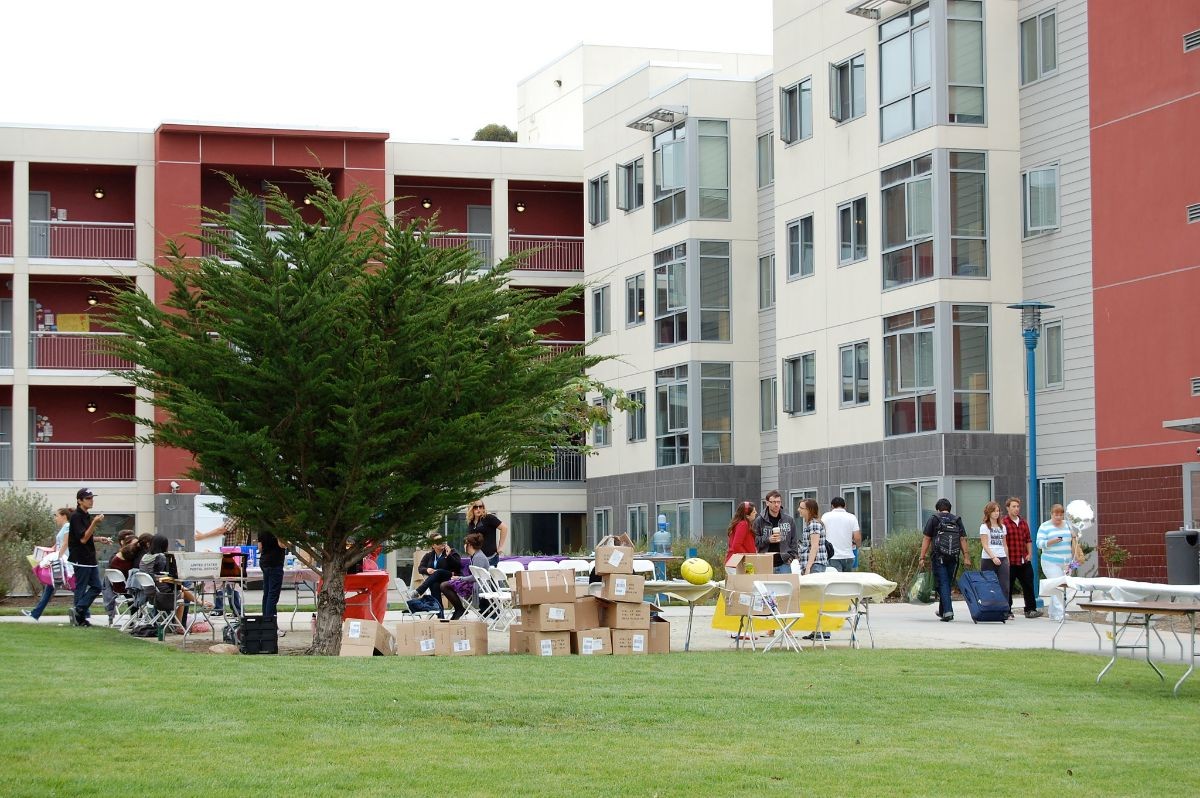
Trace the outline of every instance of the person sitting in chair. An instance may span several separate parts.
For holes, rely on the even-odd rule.
[[[173,581],[176,577],[171,572],[171,566],[167,554],[169,543],[168,539],[162,535],[154,535],[148,552],[142,556],[139,566],[140,570],[150,574],[159,585],[160,592],[165,592],[173,589]],[[180,590],[186,604],[175,608],[176,619],[183,625],[185,606],[198,601],[194,593],[180,584]],[[206,610],[212,609],[212,604],[204,603]]]
[[[461,556],[448,545],[444,537],[438,533],[431,533],[431,550],[424,555],[418,567],[418,573],[424,577],[424,582],[414,591],[417,599],[427,592],[437,601],[437,612],[439,619],[444,618],[440,597],[445,594],[443,587],[450,579],[461,574]],[[455,620],[463,613],[461,601],[454,593],[455,598],[450,600],[455,608]],[[447,583],[445,586],[454,592]]]

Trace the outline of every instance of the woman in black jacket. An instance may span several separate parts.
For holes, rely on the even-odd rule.
[[[458,618],[464,612],[461,600],[448,583],[451,578],[462,575],[461,556],[449,546],[444,537],[437,535],[432,538],[432,548],[423,557],[418,567],[418,573],[424,577],[424,582],[415,590],[415,596],[420,597],[426,592],[438,602],[438,618],[444,618],[440,596],[445,595],[455,608],[454,619]]]

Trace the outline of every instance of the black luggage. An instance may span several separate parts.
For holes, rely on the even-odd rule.
[[[246,615],[236,629],[234,635],[238,642],[239,650],[241,654],[278,654],[278,635],[275,617],[267,618],[260,615]]]
[[[972,619],[975,623],[984,622],[1005,622],[1009,609],[1007,602],[995,571],[965,571],[959,578],[958,585],[970,612]]]

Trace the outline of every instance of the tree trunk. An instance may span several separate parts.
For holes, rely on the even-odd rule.
[[[312,645],[307,652],[311,654],[334,656],[338,655],[340,649],[342,621],[345,605],[344,583],[347,565],[344,556],[326,557],[317,599],[316,629]]]

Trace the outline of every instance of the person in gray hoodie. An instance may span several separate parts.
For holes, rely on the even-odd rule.
[[[764,512],[758,516],[754,527],[756,546],[759,553],[773,553],[774,573],[790,573],[790,564],[798,555],[797,531],[794,519],[782,510],[782,497],[779,491],[771,490],[765,497]]]

